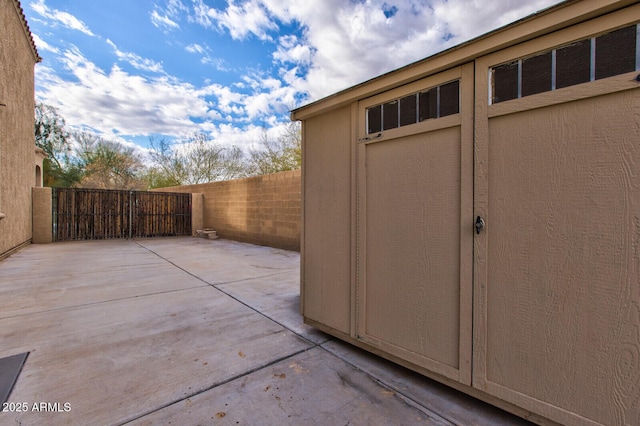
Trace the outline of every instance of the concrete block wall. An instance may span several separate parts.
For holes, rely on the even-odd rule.
[[[42,244],[53,242],[52,224],[52,188],[48,187],[34,187],[32,191],[33,217],[33,233],[32,242],[35,244]]]
[[[294,170],[267,175],[235,180],[157,189],[161,191],[200,193],[204,194],[203,227],[215,229],[221,238],[298,251],[300,250],[301,216],[301,170]]]

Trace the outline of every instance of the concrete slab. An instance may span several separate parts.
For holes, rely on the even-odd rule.
[[[228,284],[216,285],[216,287],[234,298],[239,300],[273,320],[316,344],[321,344],[332,338],[328,335],[303,323],[299,311],[300,301],[299,276],[287,273],[252,279]]]
[[[339,340],[333,340],[322,345],[322,348],[371,377],[375,377],[380,383],[429,410],[436,413],[453,424],[460,425],[491,426],[526,426],[532,423],[489,405],[403,367],[379,357],[356,348]]]
[[[121,299],[166,291],[202,286],[207,286],[203,282],[191,279],[189,275],[133,242],[118,240],[55,243],[55,246],[35,245],[13,255],[5,262],[0,263],[0,299],[2,303],[0,318],[58,309],[116,299]],[[157,276],[162,276],[163,280],[158,280]]]
[[[121,423],[143,415],[160,407],[194,395],[308,348],[308,342],[212,288],[208,287],[176,291],[11,318],[0,320],[0,329],[13,331],[8,335],[3,331],[3,346],[31,353],[11,396],[11,401],[70,403],[70,413],[25,413],[14,417],[25,424],[43,424],[71,420],[80,424],[104,424]]]
[[[152,239],[148,240],[137,240],[139,244],[166,260],[231,296],[298,334],[317,344],[325,342],[331,337],[303,323],[299,314],[300,296],[300,258],[299,253],[269,247],[250,245],[227,240],[208,241],[204,240],[189,241],[182,239]]]
[[[137,241],[149,250],[178,267],[188,271],[210,285],[225,284],[245,280],[251,278],[263,277],[280,273],[299,271],[300,258],[299,253],[273,248],[240,243],[228,240],[207,240],[199,238],[188,239],[182,238],[169,238],[165,239],[149,239]]]
[[[124,240],[60,243],[29,247],[0,263],[0,357],[22,352],[31,352],[8,400],[27,410],[0,413],[0,424],[190,424],[509,424],[521,422],[516,418],[435,383],[374,356],[333,339],[303,324],[299,312],[299,253],[227,241],[186,237],[129,241]]]
[[[406,425],[447,425],[451,424],[433,413],[425,410],[390,389],[382,387],[369,377],[320,348],[314,348],[211,390],[155,412],[133,423],[135,425],[205,424],[238,425],[264,424],[269,425]]]

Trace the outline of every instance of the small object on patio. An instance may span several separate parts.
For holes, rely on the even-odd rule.
[[[206,229],[196,231],[196,236],[199,237],[214,240],[219,238],[216,231],[211,228],[204,228]]]
[[[18,354],[6,357],[0,359],[0,404],[3,404],[7,401],[20,373],[29,353],[28,351],[24,353]]]

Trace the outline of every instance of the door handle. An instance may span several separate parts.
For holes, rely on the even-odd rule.
[[[482,217],[478,216],[477,217],[475,222],[475,226],[476,232],[478,235],[484,229],[485,223],[484,219]]]

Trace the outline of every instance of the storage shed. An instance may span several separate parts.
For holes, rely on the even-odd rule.
[[[540,423],[640,425],[640,4],[636,1],[584,0],[568,1],[463,44],[293,111],[292,118],[303,123],[303,204],[301,310],[306,323],[490,403]]]

